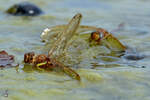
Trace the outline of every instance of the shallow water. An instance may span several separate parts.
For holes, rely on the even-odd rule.
[[[83,44],[78,48],[82,50],[80,58],[80,63],[75,61],[67,64],[78,69],[75,69],[80,75],[82,79],[81,82],[74,80],[62,73],[50,72],[52,73],[41,73],[27,69],[25,72],[20,68],[18,73],[15,68],[11,68],[0,70],[0,100],[39,100],[43,99],[45,100],[49,99],[64,100],[72,99],[79,100],[98,100],[102,99],[111,100],[149,100],[150,98],[149,94],[150,86],[150,78],[149,74],[150,70],[149,66],[150,54],[150,43],[150,31],[149,29],[150,25],[150,21],[149,0],[115,0],[117,1],[109,0],[87,0],[83,2],[80,0],[70,1],[72,0],[34,0],[30,1],[41,7],[45,14],[40,16],[34,17],[21,17],[11,16],[3,12],[14,4],[20,2],[20,0],[6,0],[4,1],[0,1],[1,6],[0,9],[0,32],[0,50],[5,50],[11,54],[15,55],[16,64],[17,63],[22,61],[24,53],[31,51],[34,51],[38,53],[47,53],[45,44],[41,42],[40,35],[43,30],[48,27],[61,24],[65,24],[78,12],[82,13],[83,17],[81,24],[86,25],[90,25],[104,28],[113,33],[122,43],[131,48],[129,53],[133,54],[136,53],[142,55],[147,55],[144,59],[136,61],[128,60],[122,57],[120,58],[110,58],[97,55],[104,52],[101,47],[94,47],[91,49],[86,50],[86,46],[88,45],[84,45],[85,48],[81,48]],[[118,25],[122,23],[124,24],[118,31]],[[70,52],[76,52],[74,49]],[[143,65],[147,68],[142,68]],[[6,95],[8,92],[8,98]],[[91,51],[96,50],[93,52]]]

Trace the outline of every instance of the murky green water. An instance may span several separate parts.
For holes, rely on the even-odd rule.
[[[109,63],[107,58],[97,55],[103,51],[99,46],[92,49],[85,49],[86,45],[82,46],[83,44],[80,43],[79,50],[81,49],[81,53],[80,56],[73,57],[81,60],[78,62],[74,61],[73,63],[69,63],[73,67],[77,68],[76,70],[80,75],[83,81],[79,82],[74,80],[62,73],[50,72],[52,73],[41,73],[33,71],[34,72],[25,72],[20,69],[18,73],[15,68],[11,68],[0,70],[0,100],[49,100],[47,99],[55,100],[98,100],[102,99],[109,100],[149,100],[150,98],[149,94],[150,86],[150,78],[149,74],[150,70],[149,66],[150,54],[150,29],[149,31],[150,23],[150,11],[149,0],[115,0],[117,1],[109,0],[85,0],[81,2],[80,0],[48,0],[34,0],[30,1],[42,8],[45,13],[44,15],[36,17],[21,17],[11,16],[4,13],[4,11],[14,4],[20,2],[20,0],[4,0],[0,2],[0,46],[0,50],[5,50],[11,54],[15,55],[16,62],[22,62],[24,53],[31,51],[34,51],[38,53],[46,53],[47,47],[41,42],[40,37],[41,32],[46,28],[52,26],[67,23],[72,16],[79,12],[83,14],[83,19],[81,24],[101,27],[107,29],[108,31],[112,31],[116,29],[120,23],[124,23],[124,26],[119,30],[113,32],[114,35],[124,44],[131,48],[131,54],[135,52],[142,55],[147,55],[144,59],[136,61],[127,60],[124,58],[109,58]],[[6,91],[8,92],[8,97],[5,97]],[[101,51],[96,51],[92,52],[92,50],[100,50]],[[147,68],[140,68],[144,66]],[[90,69],[93,67],[94,65],[94,69]],[[75,53],[76,51],[71,50]]]

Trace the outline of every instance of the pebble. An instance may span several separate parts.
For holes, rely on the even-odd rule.
[[[40,8],[33,4],[28,2],[23,2],[16,4],[9,8],[6,12],[9,14],[17,16],[37,16],[43,13],[43,12]]]

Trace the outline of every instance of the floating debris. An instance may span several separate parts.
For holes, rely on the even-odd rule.
[[[1,68],[6,67],[10,67],[15,65],[11,65],[14,63],[14,56],[12,55],[7,55],[9,54],[5,51],[0,51],[0,66]]]
[[[43,12],[40,8],[33,4],[28,2],[21,2],[21,3],[13,5],[13,6],[9,8],[6,12],[9,14],[15,15],[18,16],[36,16],[42,14]]]

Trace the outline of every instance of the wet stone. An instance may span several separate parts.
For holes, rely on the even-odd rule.
[[[18,16],[36,16],[42,14],[43,12],[40,8],[33,4],[28,2],[21,2],[21,3],[13,5],[13,6],[9,8],[6,12],[9,14],[15,15]]]

